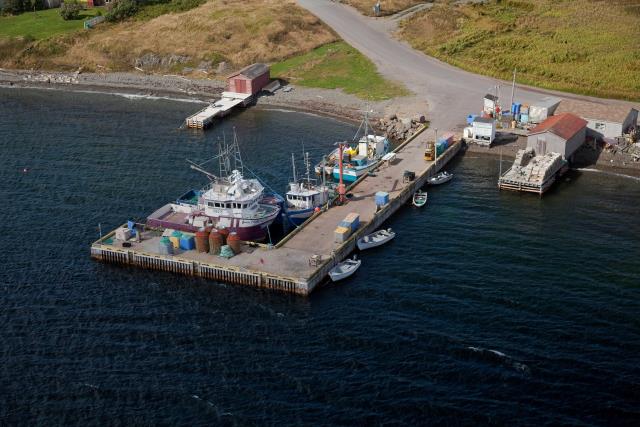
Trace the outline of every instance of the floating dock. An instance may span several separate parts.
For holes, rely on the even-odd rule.
[[[245,106],[249,104],[253,101],[253,95],[233,92],[222,92],[222,98],[194,114],[185,119],[185,123],[188,128],[204,129],[210,126],[216,117],[222,117],[226,115],[235,107],[240,105]]]
[[[276,245],[270,246],[252,243],[244,245],[241,253],[229,259],[192,250],[180,251],[173,255],[161,255],[157,251],[163,230],[146,230],[142,233],[140,242],[129,241],[125,242],[115,239],[115,230],[93,243],[91,247],[92,258],[102,261],[201,277],[231,283],[254,286],[303,295],[308,295],[325,280],[330,269],[343,260],[355,249],[357,239],[376,230],[413,196],[414,192],[424,186],[428,178],[434,175],[458,153],[461,147],[460,140],[454,143],[434,161],[424,161],[424,151],[427,138],[425,133],[418,133],[397,148],[395,162],[383,162],[377,167],[373,176],[363,176],[347,189],[351,196],[344,205],[335,206],[315,214]],[[349,213],[358,213],[361,226],[345,241],[337,244],[334,239],[334,229]],[[375,194],[378,190],[389,193],[389,202],[380,209],[375,202]],[[411,181],[402,180],[406,171],[415,172],[415,179]],[[363,263],[366,269],[366,258]]]

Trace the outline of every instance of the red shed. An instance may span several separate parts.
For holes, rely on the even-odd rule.
[[[261,63],[257,63],[246,67],[228,77],[227,91],[254,95],[270,82],[270,69],[268,65]]]

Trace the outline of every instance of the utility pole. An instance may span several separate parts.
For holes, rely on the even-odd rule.
[[[514,68],[512,86],[511,98],[510,109],[513,105],[514,101],[515,88],[516,76],[516,68]]]

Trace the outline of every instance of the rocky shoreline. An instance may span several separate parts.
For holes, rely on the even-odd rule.
[[[223,92],[225,85],[223,81],[208,79],[190,79],[176,75],[160,75],[137,73],[83,73],[43,72],[0,69],[0,86],[9,87],[42,88],[72,91],[91,91],[116,94],[125,94],[183,100],[210,102]],[[313,113],[357,124],[368,111],[372,125],[395,141],[402,141],[411,136],[426,120],[424,113],[427,109],[426,103],[414,97],[408,97],[383,101],[368,102],[338,90],[309,88],[295,86],[288,93],[280,90],[271,95],[258,97],[257,105],[267,108],[286,108]],[[577,153],[577,164],[581,167],[593,167],[604,170],[616,171],[640,177],[640,163],[623,154],[592,150],[586,147]],[[472,144],[467,147],[468,152],[512,159],[517,151],[526,145],[525,138],[501,138],[491,149]]]

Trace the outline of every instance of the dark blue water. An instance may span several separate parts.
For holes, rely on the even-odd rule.
[[[352,280],[324,288],[304,298],[162,273],[99,264],[89,260],[89,245],[96,238],[98,222],[107,230],[132,217],[141,218],[181,192],[204,181],[186,166],[185,158],[201,160],[215,154],[215,140],[236,125],[246,164],[279,191],[286,185],[291,151],[302,152],[302,141],[315,160],[337,140],[353,135],[353,126],[299,113],[249,109],[204,134],[176,130],[182,119],[198,105],[158,100],[129,100],[114,96],[0,89],[0,174],[2,271],[0,281],[0,424],[84,425],[351,424],[518,424],[637,425],[640,415],[640,181],[593,172],[574,173],[544,198],[496,191],[497,162],[494,158],[467,155],[453,163],[454,182],[430,191],[430,205],[422,210],[405,207],[389,223],[400,236],[389,246],[362,254],[363,267]]]

